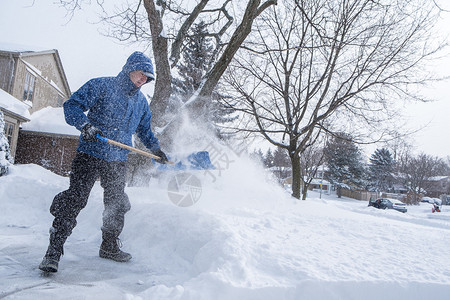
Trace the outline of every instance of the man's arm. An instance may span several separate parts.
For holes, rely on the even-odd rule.
[[[84,112],[88,110],[98,101],[101,91],[101,85],[98,79],[92,79],[85,84],[72,95],[69,100],[66,101],[63,106],[64,108],[65,119],[68,124],[74,126],[81,131],[84,126],[90,121],[84,113]]]

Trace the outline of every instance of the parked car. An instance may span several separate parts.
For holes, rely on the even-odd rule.
[[[450,205],[450,195],[447,195],[442,198],[444,198],[443,200],[443,204],[446,205]]]
[[[407,212],[406,204],[400,201],[395,199],[385,198],[380,198],[376,199],[370,199],[368,206],[372,206],[381,209],[393,209],[404,213]]]
[[[440,205],[438,206],[442,205],[442,200],[438,198],[424,197],[421,199],[421,203],[422,202],[433,204]]]

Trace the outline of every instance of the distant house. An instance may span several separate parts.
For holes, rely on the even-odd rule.
[[[309,178],[305,176],[301,179],[301,183],[302,187],[304,186],[305,182],[309,182],[308,186],[308,190],[315,191],[320,191],[323,193],[327,194],[331,194],[331,193],[333,186],[331,183],[323,178],[324,174],[324,167],[319,167],[316,171],[314,178]],[[292,176],[290,176],[286,178],[281,182],[285,185],[292,185]],[[289,170],[290,172],[290,167]]]
[[[435,176],[428,178],[428,179],[426,183],[426,195],[430,197],[434,197],[439,198],[441,195],[446,194],[450,194],[450,176]]]
[[[290,167],[273,166],[273,167],[268,168],[266,169],[273,173],[280,182],[282,182],[287,178],[290,176],[291,172],[292,172]]]
[[[321,191],[327,194],[331,194],[332,186],[330,182],[326,180],[317,178],[313,178],[308,187],[310,189],[308,190]]]
[[[406,195],[408,193],[409,189],[403,184],[402,184],[400,180],[399,183],[394,183],[391,190],[393,194],[394,193],[397,194]]]
[[[49,107],[57,108],[62,106],[64,101],[71,96],[69,85],[57,50],[37,50],[29,47],[0,44],[0,107],[5,115],[6,126],[5,130],[10,141],[11,153],[17,163],[35,163],[43,166],[62,175],[66,175],[67,171],[55,166],[67,161],[68,153],[75,151],[79,132],[61,132],[53,130],[43,130],[37,126],[38,122],[23,123],[35,119],[42,119],[42,117],[34,116],[42,110]],[[62,108],[60,108],[60,114],[62,117]],[[25,130],[18,130],[23,126]],[[17,113],[23,111],[24,107],[26,112]],[[15,111],[10,107],[16,107]],[[47,121],[50,119],[44,117]]]

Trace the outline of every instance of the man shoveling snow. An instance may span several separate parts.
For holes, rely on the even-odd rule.
[[[153,66],[150,58],[139,52],[134,52],[128,59],[122,70],[117,77],[104,77],[92,79],[85,84],[64,103],[64,110],[66,122],[81,131],[77,153],[72,163],[69,189],[60,193],[55,196],[51,205],[50,211],[54,218],[50,232],[50,242],[46,253],[38,268],[45,272],[57,272],[60,258],[63,253],[63,245],[77,223],[76,219],[81,210],[86,206],[90,192],[97,178],[100,177],[100,183],[104,190],[104,205],[102,235],[102,241],[99,252],[100,257],[120,262],[129,261],[133,256],[119,249],[120,242],[119,236],[123,229],[125,213],[130,210],[130,202],[124,190],[128,150],[106,143],[99,141],[98,136],[111,138],[129,146],[132,144],[132,136],[135,132],[147,148],[160,159],[156,160],[164,165],[168,160],[151,129],[151,113],[146,99],[140,90],[142,85],[154,80]],[[85,111],[89,111],[86,117]]]

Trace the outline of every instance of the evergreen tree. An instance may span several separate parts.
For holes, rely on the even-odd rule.
[[[340,133],[329,140],[324,150],[325,159],[328,170],[325,175],[325,178],[332,183],[336,185],[338,198],[342,196],[341,191],[343,187],[347,188],[360,187],[364,185],[364,165],[360,149],[353,143],[350,135],[344,133]]]
[[[388,189],[392,187],[393,181],[392,171],[394,170],[395,162],[389,150],[385,148],[381,149],[376,149],[372,155],[370,159],[369,167],[370,179],[370,187],[376,190],[377,192],[388,191]]]
[[[256,161],[262,165],[264,165],[264,155],[261,149],[256,150],[256,149],[250,154],[250,158]]]
[[[289,167],[290,165],[290,159],[286,151],[280,147],[277,147],[274,152],[273,155],[273,162],[274,166],[281,167]]]
[[[182,96],[184,101],[183,102],[187,101],[200,86],[202,78],[208,70],[213,58],[213,41],[207,37],[207,26],[203,21],[201,23],[194,25],[192,34],[188,37],[188,42],[182,53],[183,63],[177,66],[179,78],[173,79],[173,86],[175,93]]]
[[[274,157],[271,149],[269,148],[264,158],[264,165],[266,168],[270,168],[274,166]]]
[[[289,170],[286,168],[290,166],[290,159],[288,155],[286,150],[280,147],[277,147],[273,153],[273,167],[277,167],[273,171],[273,172],[278,179],[280,183],[287,177],[288,177],[291,172],[289,168]]]
[[[5,129],[5,124],[3,112],[0,109],[0,176],[2,176],[8,173],[9,165],[13,162],[10,153],[10,148],[7,137],[6,137],[4,133]]]
[[[169,111],[177,111],[182,104],[189,100],[196,90],[198,90],[202,83],[202,79],[208,70],[213,62],[214,43],[209,36],[208,38],[207,25],[203,21],[193,26],[192,34],[188,38],[188,42],[182,53],[182,62],[177,67],[179,78],[174,77],[172,84],[175,96],[171,99],[171,103],[167,106]],[[237,116],[231,116],[235,112],[232,108],[224,106],[220,100],[229,97],[220,93],[219,84],[211,95],[212,99],[208,106],[209,114],[208,119],[211,125],[215,126],[215,132],[220,138],[225,138],[224,134],[220,129],[220,125],[236,120]]]

